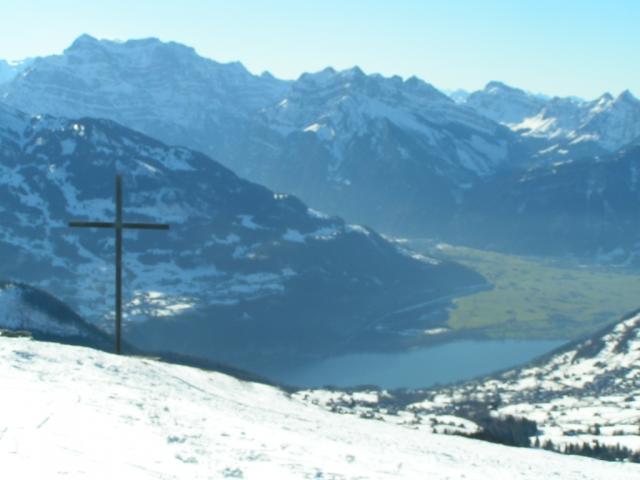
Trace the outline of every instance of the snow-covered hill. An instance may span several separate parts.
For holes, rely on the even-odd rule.
[[[0,380],[4,388],[0,400],[0,462],[4,474],[17,479],[37,478],[58,479],[208,479],[212,478],[279,479],[327,478],[336,479],[484,479],[535,480],[560,477],[564,480],[626,480],[640,476],[640,466],[615,464],[527,449],[510,448],[468,439],[433,434],[429,431],[331,413],[300,401],[272,387],[245,382],[217,373],[136,358],[119,357],[92,350],[0,336]]]
[[[637,312],[590,338],[568,346],[537,363],[521,369],[507,372],[495,378],[473,383],[437,392],[427,400],[413,407],[428,409],[449,408],[447,397],[459,399],[465,398],[496,403],[496,411],[499,415],[513,415],[534,420],[541,426],[542,433],[540,441],[551,440],[557,445],[578,444],[596,439],[605,444],[612,445],[620,444],[640,451],[640,313]]]
[[[513,416],[536,421],[539,431],[536,443],[542,444],[550,439],[557,449],[564,450],[568,445],[581,446],[597,440],[601,445],[622,446],[640,453],[640,313],[635,312],[593,336],[570,344],[527,366],[482,379],[442,388],[398,392],[366,391],[353,393],[333,391],[300,391],[295,396],[308,402],[319,404],[330,410],[376,418],[394,423],[422,425],[441,431],[474,433],[479,427],[468,419],[485,412],[495,417]]]
[[[126,338],[147,349],[176,351],[232,363],[242,357],[258,363],[261,353],[271,357],[282,351],[315,355],[366,343],[376,336],[375,321],[404,306],[451,295],[460,289],[484,282],[480,276],[460,266],[412,256],[373,231],[311,210],[295,197],[274,192],[241,179],[208,157],[184,148],[168,146],[112,122],[92,119],[69,120],[45,116],[32,117],[4,107],[0,109],[0,253],[3,259],[1,276],[44,288],[65,301],[89,321],[111,325],[113,289],[113,232],[69,228],[66,223],[71,219],[113,220],[114,172],[123,173],[125,220],[171,223],[170,232],[126,232],[124,241]]]

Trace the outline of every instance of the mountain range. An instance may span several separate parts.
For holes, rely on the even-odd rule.
[[[368,75],[357,67],[339,72],[330,68],[286,82],[269,74],[253,75],[238,63],[223,64],[199,56],[193,49],[180,44],[150,39],[115,42],[83,35],[76,40],[63,54],[33,59],[20,75],[0,85],[0,99],[4,104],[31,114],[45,113],[68,118],[94,117],[110,119],[167,143],[187,146],[217,159],[240,176],[265,185],[278,192],[293,193],[313,207],[395,235],[431,237],[483,247],[498,245],[505,250],[521,251],[519,238],[504,236],[504,229],[496,229],[494,236],[480,235],[474,225],[466,230],[465,211],[494,202],[493,196],[481,198],[489,183],[504,191],[518,191],[517,183],[498,183],[507,179],[516,182],[530,168],[552,168],[556,162],[598,161],[637,144],[640,137],[640,102],[628,91],[614,97],[608,93],[593,101],[536,95],[493,81],[485,89],[453,99],[421,79]],[[561,255],[574,247],[557,239],[539,249],[533,241],[527,253]],[[585,237],[585,247],[574,254],[591,258],[604,247],[598,237]],[[479,221],[491,224],[494,212],[486,208]],[[525,196],[512,199],[518,205],[536,200]],[[524,217],[516,215],[504,221],[521,224]],[[624,217],[620,230],[634,220]],[[628,229],[632,238],[640,236],[636,230]],[[533,230],[538,220],[524,228]]]
[[[500,125],[454,103],[448,97],[416,77],[406,80],[364,74],[358,67],[340,73],[330,68],[314,74],[304,74],[295,82],[280,81],[269,75],[254,76],[238,63],[222,64],[198,56],[192,48],[151,39],[119,43],[81,36],[61,55],[39,58],[20,76],[0,89],[3,102],[31,114],[45,113],[71,118],[86,116],[111,119],[168,143],[188,146],[213,156],[241,176],[263,184],[275,190],[296,194],[318,209],[381,227],[382,218],[397,225],[413,222],[416,215],[423,223],[442,221],[440,203],[453,204],[461,188],[507,161],[516,136]]]
[[[611,153],[635,143],[640,139],[640,101],[627,90],[614,97],[610,93],[606,93],[594,100],[588,101],[573,97],[565,98],[558,97],[546,98],[534,95],[498,82],[490,82],[483,90],[472,93],[466,100],[465,104],[487,117],[507,126],[527,138],[545,140],[544,147],[534,154],[534,159],[561,160],[581,155]]]

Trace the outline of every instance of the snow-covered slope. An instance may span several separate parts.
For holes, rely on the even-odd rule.
[[[467,439],[432,434],[427,431],[331,413],[299,401],[274,388],[258,384],[242,382],[225,375],[143,359],[119,357],[83,348],[0,337],[0,379],[4,388],[0,400],[0,462],[4,473],[13,478],[81,479],[207,479],[211,478],[280,479],[324,478],[339,479],[478,479],[538,480],[543,478],[628,480],[640,475],[639,466],[606,463],[527,449],[515,449]]]
[[[592,444],[596,439],[601,445],[622,446],[640,453],[640,312],[636,311],[590,338],[574,342],[526,366],[482,379],[442,388],[398,392],[364,391],[354,393],[331,391],[301,391],[295,396],[307,402],[319,404],[330,410],[376,418],[395,423],[421,425],[441,431],[472,433],[479,427],[468,419],[485,412],[495,417],[513,416],[536,421],[539,431],[536,443],[543,444],[550,439],[558,449],[563,450],[569,445]]]
[[[246,357],[257,363],[260,354],[273,355],[282,350],[312,355],[343,348],[371,329],[375,320],[404,306],[451,295],[461,288],[484,282],[481,277],[464,268],[427,259],[417,260],[371,230],[310,210],[298,199],[243,180],[208,157],[184,148],[170,147],[109,121],[88,119],[68,120],[45,116],[31,117],[2,107],[0,113],[0,247],[2,276],[41,287],[67,302],[89,321],[111,325],[113,289],[113,232],[72,229],[66,225],[70,219],[113,220],[114,173],[118,171],[123,175],[125,220],[171,223],[170,232],[126,232],[124,241],[125,277],[124,306],[127,338],[154,350],[170,350],[232,362],[234,357]]]

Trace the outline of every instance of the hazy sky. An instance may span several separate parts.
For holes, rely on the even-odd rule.
[[[124,39],[153,36],[191,45],[202,55],[222,62],[239,60],[255,74],[267,69],[280,78],[296,78],[302,71],[316,71],[330,65],[340,69],[358,65],[369,73],[416,75],[441,88],[477,89],[495,79],[536,92],[558,95],[577,95],[590,98],[607,91],[616,94],[627,88],[640,95],[640,1],[634,0],[247,0],[88,0],[0,0],[0,58],[14,59],[62,52],[80,33],[88,33],[99,38]]]

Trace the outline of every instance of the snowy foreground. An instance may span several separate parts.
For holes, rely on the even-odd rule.
[[[640,465],[608,463],[529,449],[512,448],[344,415],[338,415],[289,397],[273,387],[239,381],[225,375],[138,358],[119,357],[94,350],[15,338],[0,337],[0,465],[5,479],[87,479],[196,479],[237,478],[270,479],[307,478],[338,479],[364,478],[441,479],[627,479],[640,478]]]

